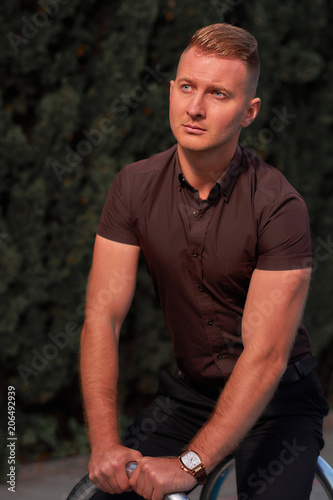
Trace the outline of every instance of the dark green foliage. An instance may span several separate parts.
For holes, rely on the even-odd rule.
[[[60,4],[55,0],[42,2],[13,0],[0,4],[2,47],[0,53],[1,75],[0,130],[0,305],[2,404],[6,397],[6,387],[10,382],[17,390],[17,420],[21,460],[77,453],[87,450],[82,417],[77,368],[79,333],[83,318],[85,289],[91,261],[95,233],[107,191],[116,173],[126,164],[167,148],[174,142],[168,126],[168,83],[175,73],[179,56],[194,31],[204,25],[225,20],[249,29],[259,40],[262,70],[259,94],[263,102],[259,117],[251,127],[243,132],[242,143],[281,170],[305,198],[310,212],[315,261],[306,319],[316,353],[332,340],[333,322],[330,304],[333,293],[332,238],[333,203],[332,146],[333,95],[331,89],[333,66],[330,50],[332,43],[332,10],[329,0],[271,2],[267,0],[239,1],[142,0],[136,1],[69,0]],[[120,407],[130,415],[149,398],[156,382],[156,373],[163,367],[172,365],[170,341],[161,314],[156,307],[149,279],[142,263],[136,297],[123,329],[121,355]]]

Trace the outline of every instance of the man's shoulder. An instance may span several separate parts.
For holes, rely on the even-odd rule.
[[[173,146],[166,150],[155,154],[150,157],[134,162],[125,166],[119,173],[131,177],[132,177],[150,174],[155,174],[161,171],[168,166],[170,162],[174,159],[176,153],[177,145],[173,145]]]
[[[290,194],[301,196],[288,180],[282,171],[263,160],[244,147],[242,147],[243,158],[245,169],[251,177],[253,177],[256,188],[256,191],[263,193],[272,198],[281,197]]]

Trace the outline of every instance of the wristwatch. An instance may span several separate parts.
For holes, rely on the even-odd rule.
[[[180,467],[185,471],[193,475],[197,480],[199,484],[205,483],[206,479],[206,472],[205,467],[200,457],[196,452],[192,450],[188,450],[179,457],[180,461]]]

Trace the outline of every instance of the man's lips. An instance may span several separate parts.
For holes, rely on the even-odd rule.
[[[206,131],[205,129],[196,125],[192,124],[183,124],[183,126],[184,130],[190,133],[199,134]]]

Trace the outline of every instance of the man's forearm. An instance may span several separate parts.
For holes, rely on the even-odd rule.
[[[92,447],[102,445],[105,440],[110,444],[110,442],[119,443],[119,439],[117,417],[117,392],[118,370],[118,350],[117,341],[109,325],[90,326],[85,323],[81,336],[81,345],[80,364],[81,382],[85,411],[88,427],[89,437]]]
[[[233,451],[254,425],[273,396],[279,382],[286,368],[305,302],[311,274],[310,268],[290,271],[271,271],[255,270],[252,276],[243,315],[242,328],[242,337],[244,348],[220,397],[211,418],[192,441],[191,445],[194,450],[201,454],[204,461],[208,466],[208,470]],[[279,300],[275,302],[270,315],[266,318],[255,328],[250,328],[252,315],[257,313],[259,305],[274,293],[279,292]]]
[[[274,365],[269,358],[255,361],[244,351],[235,366],[232,374],[224,389],[208,422],[199,432],[192,441],[189,447],[197,452],[203,460],[209,472],[224,458],[233,451],[250,430],[261,415],[274,393],[285,368],[284,363]]]

